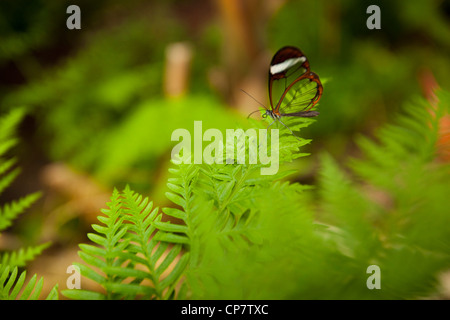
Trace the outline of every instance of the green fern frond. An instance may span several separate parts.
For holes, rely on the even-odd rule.
[[[42,276],[38,281],[36,273],[27,283],[25,282],[26,276],[26,271],[21,272],[18,278],[18,268],[14,267],[10,273],[10,266],[8,266],[2,270],[0,277],[0,300],[39,300],[42,290],[44,281]],[[49,294],[46,298],[48,300],[57,300],[58,298],[57,285],[52,288]]]
[[[404,109],[404,113],[397,115],[392,124],[385,125],[378,131],[377,136],[379,144],[366,138],[361,138],[357,139],[358,145],[366,156],[367,161],[353,160],[351,164],[353,169],[364,178],[378,186],[389,188],[390,191],[395,193],[396,190],[392,183],[394,180],[398,182],[406,178],[410,170],[416,170],[425,169],[424,165],[434,159],[436,154],[436,144],[438,137],[438,124],[439,120],[442,116],[442,107],[434,116],[430,108],[425,102],[409,103]],[[417,171],[417,175],[422,174]]]
[[[188,258],[188,254],[183,254],[180,260],[175,261],[180,257],[182,246],[173,242],[169,243],[165,241],[163,242],[158,241],[156,234],[165,227],[164,231],[173,233],[182,232],[183,226],[175,225],[171,225],[161,222],[161,216],[157,207],[152,210],[153,204],[147,198],[143,199],[141,195],[135,193],[127,186],[123,193],[123,205],[128,218],[131,223],[127,235],[130,240],[129,251],[145,259],[138,261],[132,261],[136,264],[143,263],[147,273],[146,279],[149,279],[153,285],[156,297],[160,299],[167,299],[171,297],[181,273],[184,269]]]
[[[4,253],[1,257],[0,262],[0,271],[7,267],[11,268],[18,267],[24,267],[37,256],[41,254],[43,250],[49,247],[50,243],[46,243],[39,245],[26,248],[22,248],[16,251],[8,252]]]
[[[15,130],[19,123],[22,119],[25,113],[23,108],[17,108],[12,110],[7,114],[0,117],[0,157],[4,156],[5,153],[17,144],[18,140],[14,136]],[[0,175],[1,174],[6,170],[4,168],[0,171]],[[5,163],[5,160],[1,159],[0,163]],[[4,164],[1,164],[0,167],[4,167]]]
[[[367,263],[371,258],[376,247],[379,245],[374,234],[372,224],[375,218],[376,212],[376,208],[349,177],[345,175],[329,155],[323,155],[321,160],[322,166],[320,171],[321,177],[321,194],[322,208],[326,214],[325,218],[327,222],[333,224],[335,227],[328,231],[333,233],[337,245],[337,249],[344,255],[361,260]]]
[[[0,299],[27,299],[32,300],[39,299],[43,285],[43,280],[42,276],[38,281],[36,274],[31,278],[25,286],[26,271],[21,272],[18,278],[18,267],[24,267],[45,249],[49,246],[49,243],[39,245],[20,249],[16,251],[2,253],[0,256]],[[13,110],[7,115],[0,117],[0,194],[11,184],[20,172],[18,168],[13,169],[16,159],[12,158],[8,160],[3,159],[4,154],[13,147],[18,141],[14,136],[14,132],[24,114],[24,109],[19,108]],[[5,204],[0,207],[0,231],[9,227],[14,219],[26,209],[30,207],[41,195],[40,191]],[[55,285],[46,299],[58,299],[58,294],[57,287]]]
[[[413,105],[397,119],[396,125],[389,125],[380,130],[377,144],[367,139],[360,139],[360,145],[367,158],[351,161],[350,172],[342,170],[329,156],[322,156],[320,191],[314,195],[305,195],[305,186],[280,180],[289,173],[283,172],[273,176],[260,176],[261,164],[238,164],[236,160],[243,153],[242,141],[235,141],[234,163],[220,164],[177,164],[169,170],[171,174],[166,195],[173,205],[162,210],[169,220],[146,198],[132,191],[128,186],[121,192],[114,190],[110,203],[89,237],[95,244],[81,244],[79,254],[86,264],[78,264],[82,274],[101,285],[105,293],[82,290],[65,290],[62,294],[75,299],[158,299],[187,298],[220,299],[353,298],[411,298],[424,296],[433,290],[437,273],[449,267],[450,237],[447,199],[450,188],[447,165],[434,163],[439,120],[444,112],[440,108],[432,113]],[[298,149],[309,141],[295,138],[286,128],[280,137],[280,164],[304,155]],[[368,290],[366,268],[372,264],[380,265],[383,290]],[[312,118],[296,123],[288,123],[294,131],[313,123]],[[369,188],[379,191],[387,199],[376,199]]]
[[[98,217],[103,225],[92,225],[97,234],[88,234],[89,238],[98,245],[80,245],[81,250],[79,254],[87,265],[78,264],[82,274],[100,284],[105,289],[106,294],[80,290],[66,290],[62,293],[70,298],[83,299],[115,299],[154,298],[165,299],[187,294],[187,287],[182,277],[187,267],[193,270],[201,261],[203,255],[201,246],[213,232],[221,248],[231,248],[231,244],[238,247],[249,241],[258,241],[258,236],[249,231],[256,228],[252,221],[255,211],[250,209],[254,200],[249,194],[260,187],[270,185],[271,178],[257,179],[255,173],[258,166],[236,165],[232,166],[222,165],[202,168],[197,165],[180,165],[170,170],[174,177],[169,180],[166,197],[181,208],[164,208],[163,212],[169,216],[180,219],[183,223],[175,223],[161,220],[161,215],[151,202],[127,188],[121,193],[115,190],[109,204],[110,209],[102,211],[109,217]],[[118,258],[108,262],[108,256]]]
[[[17,126],[24,114],[24,110],[19,108],[20,109],[14,109],[8,114],[0,117],[0,195],[12,183],[20,172],[19,168],[12,169],[17,160],[13,158],[6,160],[1,156],[18,142],[14,136],[14,132]],[[3,230],[11,225],[13,219],[14,219],[33,203],[35,202],[40,195],[40,193],[35,193],[26,196],[16,201],[3,205],[0,209],[0,231]]]
[[[162,240],[157,236],[161,231],[166,235],[170,235],[172,231],[168,223],[161,223],[161,215],[158,208],[153,208],[153,204],[138,194],[134,192],[127,186],[123,192],[114,191],[108,209],[102,211],[106,216],[98,216],[99,221],[104,225],[93,225],[93,229],[98,233],[89,233],[88,238],[98,245],[81,244],[79,254],[86,264],[77,264],[82,274],[101,285],[106,293],[104,294],[86,290],[64,290],[63,294],[69,298],[80,299],[173,299],[175,289],[188,260],[189,254],[182,252],[182,246],[166,239]]]
[[[16,168],[15,169],[5,175],[1,177],[0,178],[0,194],[3,193],[4,190],[11,185],[11,184],[19,174],[20,173],[20,169]]]
[[[112,195],[111,200],[108,204],[109,209],[102,209],[103,216],[99,216],[98,219],[103,225],[94,224],[92,227],[98,233],[89,233],[88,238],[98,246],[87,244],[80,244],[81,251],[79,251],[79,256],[90,266],[74,263],[79,267],[82,274],[98,283],[105,289],[106,293],[104,294],[93,292],[74,290],[66,290],[62,293],[68,297],[70,297],[78,299],[96,297],[96,299],[113,299],[126,298],[130,296],[129,290],[123,290],[122,282],[126,277],[117,274],[115,268],[126,267],[125,263],[129,259],[124,256],[124,251],[128,244],[128,241],[124,241],[123,238],[127,230],[127,225],[123,223],[125,217],[121,213],[121,194],[115,189]],[[99,269],[100,273],[95,269]]]
[[[290,129],[287,129],[283,124],[277,122],[272,125],[273,128],[279,129],[280,140],[279,151],[280,163],[289,162],[295,159],[309,155],[305,153],[300,152],[300,148],[305,145],[310,143],[313,140],[304,138],[299,135],[302,129],[306,128],[318,120],[311,118],[305,118],[287,117],[283,117],[282,122]],[[267,123],[270,124],[273,120],[269,118],[266,118]]]
[[[180,164],[177,168],[172,168],[168,170],[176,177],[169,179],[168,188],[173,192],[166,192],[166,197],[176,205],[180,206],[182,210],[174,208],[163,208],[163,212],[169,216],[183,220],[184,225],[175,226],[169,222],[162,222],[158,224],[159,231],[156,235],[156,239],[163,241],[168,241],[173,243],[188,244],[190,243],[189,223],[188,219],[191,218],[194,195],[195,183],[198,178],[199,166],[192,164],[188,165],[184,164]]]
[[[20,121],[21,121],[26,111],[22,108],[16,108],[11,110],[8,114],[4,115],[0,118],[0,140],[4,140],[12,135]]]
[[[291,173],[282,171],[273,176],[261,176],[260,172],[261,164],[238,164],[237,160],[240,155],[239,140],[236,138],[234,158],[233,164],[212,164],[194,165],[180,164],[170,170],[173,177],[169,179],[168,187],[171,191],[166,194],[167,198],[181,208],[163,208],[164,213],[182,220],[184,225],[174,226],[169,223],[162,224],[159,228],[167,231],[167,238],[158,237],[159,240],[169,239],[175,242],[180,242],[188,245],[190,259],[186,273],[186,288],[188,296],[203,297],[204,289],[208,281],[223,283],[214,275],[209,274],[209,269],[219,261],[218,265],[229,265],[230,261],[235,261],[237,257],[249,255],[268,239],[261,233],[261,224],[260,203],[263,197],[267,199],[268,189],[278,180]],[[304,140],[300,141],[290,133],[280,136],[280,164],[304,155],[298,152],[299,148],[309,141]],[[298,192],[301,188],[296,186],[287,192]],[[230,273],[229,278],[238,275]],[[276,217],[275,210],[270,214]],[[278,200],[276,192],[272,195]],[[229,266],[235,271],[234,267]]]
[[[3,140],[0,140],[0,156],[3,156],[12,148],[18,143],[18,139],[14,138],[7,138]]]
[[[436,289],[436,278],[439,272],[450,266],[450,239],[448,207],[446,198],[450,189],[449,168],[447,164],[435,162],[436,145],[439,135],[439,123],[448,108],[448,101],[441,98],[436,110],[432,108],[425,102],[419,101],[407,105],[405,111],[394,119],[394,123],[383,126],[377,134],[378,142],[374,142],[366,138],[360,138],[358,144],[364,153],[365,158],[350,161],[351,173],[356,176],[356,182],[348,176],[328,157],[322,157],[321,205],[322,219],[334,225],[326,231],[341,253],[351,258],[352,264],[360,269],[370,264],[378,264],[382,273],[384,290],[372,293],[368,290],[355,290],[354,296],[373,298],[411,298],[424,297]]]
[[[4,174],[13,167],[16,162],[16,159],[13,158],[5,161],[2,159],[0,159],[0,176]]]
[[[13,220],[26,209],[30,207],[37,199],[41,197],[41,192],[35,192],[37,193],[30,194],[17,200],[15,200],[0,207],[0,231],[5,229],[11,225]],[[1,179],[3,182],[7,179]]]

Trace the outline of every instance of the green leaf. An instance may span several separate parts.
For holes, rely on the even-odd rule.
[[[78,266],[82,275],[100,284],[102,284],[105,282],[105,278],[101,275],[89,267],[85,265],[78,263],[74,262],[73,265]]]
[[[185,244],[189,244],[189,238],[185,236],[168,233],[159,231],[154,237],[155,239],[156,240],[173,243]]]
[[[170,192],[166,192],[165,194],[167,198],[175,204],[180,205],[178,206],[185,207],[186,205],[186,201],[184,199],[179,196],[175,194]]]
[[[106,255],[106,251],[105,249],[100,247],[87,244],[80,244],[79,246],[82,250],[83,251],[93,256],[104,256]]]
[[[79,289],[65,289],[67,290],[62,290],[62,294],[66,297],[70,299],[77,300],[105,300],[106,296],[103,294],[94,291]]]
[[[180,278],[183,273],[184,272],[187,265],[190,257],[188,253],[185,253],[180,259],[167,277],[162,280],[160,284],[163,288],[175,283],[178,278]]]
[[[139,279],[147,279],[151,278],[151,274],[147,272],[141,270],[128,268],[116,267],[104,267],[103,271],[109,274],[114,274],[115,276],[119,276],[124,278],[131,277]]]
[[[36,256],[40,255],[42,251],[49,247],[50,243],[48,242],[43,244],[26,248],[22,248],[17,251],[8,252],[4,253],[0,260],[0,264],[4,267],[9,266],[13,268],[17,266],[20,267],[25,267],[28,262],[33,260]]]
[[[188,231],[188,230],[187,226],[183,225],[176,224],[168,222],[154,222],[154,226],[160,230],[172,233],[185,233],[185,235]]]
[[[103,237],[93,233],[88,233],[87,235],[89,239],[95,243],[96,243],[106,248],[107,242],[106,238]]]
[[[181,251],[181,246],[179,245],[174,245],[170,250],[156,270],[156,273],[158,277],[162,275],[162,274],[169,266],[171,264]]]
[[[181,219],[184,220],[187,218],[187,214],[183,211],[175,208],[163,208],[162,211],[166,214],[175,218]]]
[[[46,298],[46,300],[57,300],[59,299],[58,290],[58,285],[55,285],[50,292]]]
[[[43,283],[44,283],[43,277],[41,277],[35,287],[33,292],[29,297],[30,300],[37,300],[39,297],[43,287]]]
[[[31,294],[33,289],[35,286],[37,277],[36,274],[30,279],[30,280],[25,288],[22,293],[20,297],[20,300],[25,300],[29,298]]]
[[[149,287],[147,286],[135,284],[113,283],[107,283],[105,286],[107,290],[112,291],[110,292],[116,293],[123,294],[131,296],[144,295],[149,297],[156,293],[155,292],[154,288]]]
[[[79,251],[78,254],[85,262],[93,266],[97,267],[101,269],[107,267],[108,264],[104,261],[98,258],[86,253],[82,251]]]
[[[5,204],[4,206],[0,208],[0,231],[5,229],[11,225],[13,220],[26,209],[30,207],[41,195],[40,191],[35,193],[31,194],[19,199],[20,200],[15,200],[10,203]],[[12,180],[5,181],[5,178],[0,178],[0,184],[1,186],[2,182],[7,182],[4,187],[8,186]],[[16,178],[13,174],[12,179]],[[0,190],[2,187],[0,186]]]

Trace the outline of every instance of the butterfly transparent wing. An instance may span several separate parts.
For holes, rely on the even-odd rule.
[[[284,93],[290,84],[300,77],[305,74],[308,70],[302,66],[303,60],[297,59],[296,63],[290,64],[285,62],[271,66],[271,72],[280,70],[284,70],[282,72],[272,75],[269,84],[269,91],[271,94],[271,104],[275,110],[277,107],[278,103],[282,98]],[[294,59],[290,59],[288,60],[295,61]],[[287,69],[286,66],[290,66]]]
[[[288,46],[280,49],[273,57],[270,65],[269,74],[269,93],[272,110],[275,114],[284,115],[300,115],[304,111],[308,111],[317,103],[321,96],[323,89],[318,76],[310,70],[309,62],[304,54],[297,48]]]
[[[280,104],[279,111],[281,114],[303,111],[310,110],[320,97],[321,86],[320,82],[316,82],[315,78],[306,75],[294,81],[293,84],[288,84],[286,88],[288,89],[285,94]]]

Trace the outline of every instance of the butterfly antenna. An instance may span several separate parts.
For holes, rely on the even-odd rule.
[[[267,110],[267,107],[262,103],[257,100],[251,95],[244,90],[242,89],[240,89],[240,90],[251,98],[265,109]]]
[[[251,98],[257,103],[261,106],[266,110],[268,110],[266,106],[257,100],[252,96],[244,90],[242,89],[240,89],[240,90]],[[247,117],[248,118],[254,113],[258,112],[261,110],[257,110],[255,111],[250,113]]]
[[[253,114],[257,112],[260,112],[260,110],[256,110],[252,112],[247,116],[247,119]]]

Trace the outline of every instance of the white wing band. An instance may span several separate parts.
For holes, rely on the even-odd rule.
[[[277,74],[284,71],[297,64],[298,63],[302,63],[306,61],[306,57],[305,56],[301,56],[303,57],[300,57],[288,59],[278,64],[270,66],[270,72],[272,75]]]

